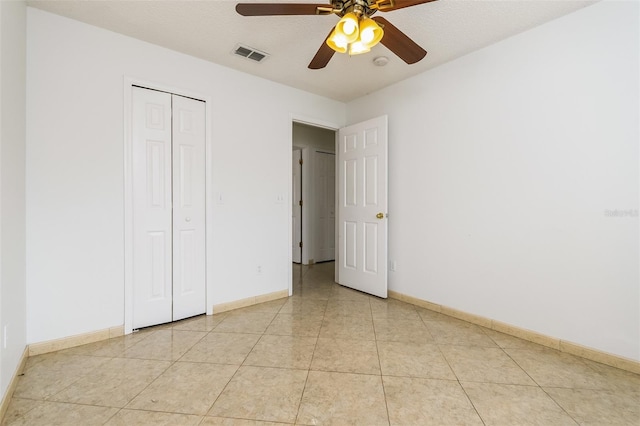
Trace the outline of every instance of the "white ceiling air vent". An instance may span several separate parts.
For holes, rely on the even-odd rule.
[[[267,58],[269,54],[247,46],[238,44],[235,48],[233,54],[258,62],[260,62]]]

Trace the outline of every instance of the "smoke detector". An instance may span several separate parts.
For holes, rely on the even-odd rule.
[[[374,65],[382,67],[383,66],[387,65],[387,64],[389,61],[388,57],[384,56],[378,56],[380,57],[375,57],[373,60]]]

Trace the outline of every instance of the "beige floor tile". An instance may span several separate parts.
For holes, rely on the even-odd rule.
[[[173,426],[177,425],[184,426],[194,426],[199,425],[202,420],[202,416],[170,413],[123,409],[110,419],[104,426]]]
[[[3,419],[1,424],[4,425],[11,424],[31,410],[44,404],[45,402],[41,400],[24,399],[15,397],[13,397],[10,402],[6,413]]]
[[[426,379],[422,378],[392,377],[384,376],[383,381],[390,421],[390,425],[482,425],[483,423],[459,383],[455,381]]]
[[[253,305],[243,308],[233,310],[228,312],[228,315],[232,316],[235,315],[243,315],[247,313],[269,313],[273,314],[278,313],[287,300],[287,297],[278,299]]]
[[[178,359],[207,334],[205,332],[187,331],[179,330],[165,329],[156,331],[152,335],[127,349],[124,354],[124,357],[131,358],[161,360],[174,361]]]
[[[211,407],[218,396],[237,370],[237,366],[201,363],[176,362],[170,367],[128,404],[125,408],[199,415],[205,415]]]
[[[267,328],[275,317],[277,312],[249,312],[245,313],[239,312],[233,312],[228,315],[221,323],[216,326],[215,331],[220,332],[253,333],[262,334]]]
[[[318,316],[323,317],[327,306],[328,300],[308,299],[295,295],[290,297],[280,310],[278,314],[299,314],[311,316]]]
[[[28,364],[22,376],[20,376],[14,393],[16,398],[46,399],[59,392],[88,374],[92,374],[103,365],[109,361],[109,358],[74,355],[63,355],[54,353],[49,356],[42,356],[37,362]]]
[[[58,426],[81,425],[85,426],[98,425],[102,425],[119,410],[116,408],[91,406],[46,401],[26,413],[22,416],[7,424],[16,426],[20,425],[37,426]]]
[[[534,381],[500,348],[493,348],[466,346],[440,346],[441,351],[455,374],[460,381],[495,383],[529,385],[536,385]]]
[[[331,299],[336,299],[358,301],[368,301],[372,296],[362,292],[340,285],[333,286],[333,291],[331,295]]]
[[[2,424],[90,425],[94,424],[260,426],[281,424],[348,424],[441,425],[479,424],[481,415],[486,425],[512,425],[531,424],[640,425],[640,376],[544,347],[394,299],[378,299],[334,283],[334,263],[294,267],[294,296],[208,317],[202,316],[140,330],[134,334],[28,358],[24,376],[19,377],[17,387]]]
[[[307,283],[301,285],[294,289],[294,295],[299,296],[307,300],[314,300],[327,301],[333,293],[332,286],[315,286],[312,284],[305,284]]]
[[[368,375],[314,371],[310,371],[309,376],[302,399],[296,423],[307,425],[388,425],[388,419],[381,377],[376,375]]]
[[[55,401],[114,407],[123,407],[141,391],[145,388],[172,364],[167,361],[115,358],[110,360],[92,373],[85,376],[60,392],[51,397],[50,400]]]
[[[416,320],[411,320],[391,318],[374,318],[374,325],[376,340],[383,341],[409,342],[418,343],[432,343],[435,341],[424,324],[419,318]]]
[[[592,425],[596,426],[603,425],[640,425],[640,388],[635,392],[629,392],[601,390],[573,389],[557,388],[544,388],[548,395],[552,398],[570,415],[581,425]]]
[[[320,338],[318,340],[311,365],[312,370],[368,374],[380,374],[380,366],[377,348],[375,341],[335,339]]]
[[[201,315],[196,317],[183,320],[172,324],[171,328],[175,330],[195,331],[208,332],[212,330],[221,322],[227,317],[226,313],[220,313],[222,314],[210,315]]]
[[[307,376],[307,370],[299,370],[245,366],[241,366],[238,371],[218,398],[209,413],[209,416],[241,418],[239,419],[259,420],[290,423],[294,423]]]
[[[306,266],[306,272],[304,276],[305,279],[314,279],[323,282],[327,282],[332,283],[334,280],[335,266],[335,262],[324,262]]]
[[[372,316],[369,300],[331,299],[328,302],[327,307],[325,312],[325,316],[330,318],[338,316],[352,316],[365,318],[371,320]]]
[[[244,365],[301,369],[309,369],[317,340],[317,337],[284,336],[274,335],[263,335],[244,361]]]
[[[452,317],[434,311],[419,307],[416,307],[416,310],[423,321],[427,322],[428,321],[450,321]]]
[[[281,426],[289,424],[287,423],[266,422],[254,420],[238,419],[218,417],[206,417],[199,426]]]
[[[153,331],[143,331],[127,335],[96,342],[67,349],[57,352],[60,354],[71,354],[86,355],[106,357],[121,357],[127,349],[145,339],[153,334]]]
[[[413,305],[393,299],[384,299],[370,298],[371,310],[374,319],[385,319],[383,318],[404,320],[421,321],[421,319],[416,309]]]
[[[528,386],[461,382],[462,386],[469,397],[480,416],[487,426],[496,425],[537,425],[544,426],[567,425],[576,425],[575,421],[552,399],[540,388],[536,386]]]
[[[260,335],[255,334],[233,333],[218,333],[214,331],[210,333],[194,346],[180,358],[181,361],[198,362],[203,362],[239,365],[243,363],[246,357],[251,351],[260,338]]]
[[[57,371],[66,370],[64,371],[76,370],[85,372],[90,369],[98,366],[108,360],[107,356],[103,358],[83,355],[66,354],[58,352],[53,352],[27,358],[26,364],[24,372],[35,371],[42,371],[46,370]]]
[[[530,349],[504,349],[511,357],[539,386],[590,389],[606,389],[609,385],[604,377],[594,369],[589,367],[584,359],[554,350],[540,346]]]
[[[636,374],[606,365],[588,360],[584,360],[585,364],[598,373],[601,379],[602,383],[600,387],[604,389],[625,391],[640,392],[640,374]]]
[[[539,345],[529,341],[512,336],[499,332],[493,330],[483,329],[483,332],[491,338],[499,347],[503,348],[526,349],[535,348],[539,347]]]
[[[455,380],[456,377],[449,366],[447,362],[436,345],[424,343],[423,344],[402,342],[386,342],[378,341],[377,343],[382,375],[416,377],[439,379]]]
[[[19,378],[16,388],[14,392],[13,396],[17,398],[42,399],[46,399],[66,388],[84,376],[84,372],[75,371],[53,370],[47,370],[39,372],[30,372]]]
[[[324,338],[349,339],[370,340],[375,340],[375,336],[372,319],[368,318],[355,317],[339,316],[333,317],[325,316],[320,332],[319,337]]]
[[[452,319],[441,321],[426,321],[427,328],[437,344],[448,345],[478,346],[491,347],[497,347],[496,343],[484,333],[480,327],[460,320]]]
[[[307,314],[301,313],[295,314],[279,313],[270,324],[268,328],[265,330],[265,334],[280,335],[291,335],[309,337],[317,337],[319,334],[323,319],[324,314]]]

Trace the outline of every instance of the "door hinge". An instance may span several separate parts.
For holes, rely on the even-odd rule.
[[[299,247],[302,248],[303,247],[303,243],[301,242],[299,242]]]
[[[301,199],[299,202],[299,206],[303,207],[301,206],[303,206],[303,202]]]
[[[302,165],[303,164],[303,160],[301,159],[299,159],[299,164]]]

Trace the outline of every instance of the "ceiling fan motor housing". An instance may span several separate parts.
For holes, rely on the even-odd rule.
[[[348,13],[352,12],[358,15],[359,17],[364,16],[369,17],[376,13],[377,10],[381,10],[395,6],[395,0],[333,0],[332,4],[334,8],[333,13],[341,17]]]

